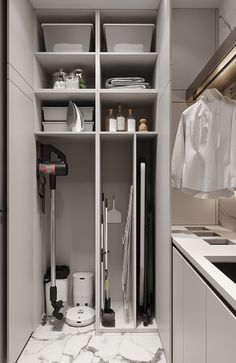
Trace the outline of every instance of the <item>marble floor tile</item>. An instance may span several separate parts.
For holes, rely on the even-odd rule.
[[[104,333],[100,335],[95,335],[94,327],[80,328],[73,328],[63,325],[61,331],[53,331],[53,326],[47,325],[38,327],[29,341],[18,362],[19,363],[140,363],[166,363],[159,336],[157,333],[112,333]]]

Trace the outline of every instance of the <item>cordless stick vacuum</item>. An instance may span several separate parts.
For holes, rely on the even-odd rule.
[[[63,314],[59,311],[63,306],[63,302],[60,300],[57,301],[56,271],[56,241],[55,208],[56,176],[64,176],[68,175],[68,167],[65,156],[62,152],[51,145],[47,144],[39,144],[39,156],[37,164],[37,169],[38,176],[45,178],[48,174],[49,178],[50,198],[50,235],[51,257],[51,277],[50,298],[51,304],[53,308],[53,316],[58,320],[63,320]]]

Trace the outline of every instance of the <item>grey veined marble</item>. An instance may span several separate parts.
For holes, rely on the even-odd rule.
[[[104,333],[100,335],[95,335],[93,326],[85,328],[71,328],[64,325],[61,331],[53,331],[50,325],[40,326],[33,334],[21,356],[18,363],[108,363],[155,363],[157,362],[166,363],[160,340],[158,334],[146,333],[127,333],[123,334],[117,333],[114,334]]]

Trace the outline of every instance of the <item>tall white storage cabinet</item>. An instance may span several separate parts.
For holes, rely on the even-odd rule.
[[[95,286],[96,332],[147,332],[159,330],[167,360],[171,362],[171,267],[170,238],[170,120],[171,79],[170,74],[170,0],[148,1],[109,2],[105,1],[89,2],[78,1],[20,0],[9,0],[8,26],[9,30],[8,50],[8,233],[8,363],[15,362],[33,330],[39,323],[43,310],[43,276],[49,263],[49,216],[41,214],[41,204],[37,194],[36,161],[36,141],[52,144],[66,154],[69,166],[69,176],[58,179],[57,200],[57,264],[69,264],[72,273],[76,271],[90,271],[95,273]],[[137,308],[137,245],[136,241],[137,217],[137,159],[143,144],[152,145],[156,161],[155,194],[156,235],[155,240],[155,263],[156,297],[155,320],[152,326],[144,327],[139,318]],[[112,242],[110,246],[110,282],[113,307],[116,311],[116,328],[103,328],[100,317],[100,251],[101,247],[100,232],[101,196],[103,191],[110,200],[113,194],[117,195],[123,218],[122,225],[111,227]],[[94,29],[90,53],[45,53],[41,23],[78,23],[93,23]],[[93,106],[95,110],[95,128],[93,132],[73,133],[42,132],[42,107],[57,105],[66,106],[70,98],[84,106]],[[103,23],[145,23],[156,24],[150,53],[107,53],[103,29]],[[123,252],[121,240],[129,197],[129,186],[134,185],[132,245],[131,250],[131,285],[130,294],[131,318],[129,324],[125,324],[122,311],[121,277]],[[108,107],[116,107],[121,103],[125,111],[132,106],[138,119],[145,115],[149,121],[149,133],[113,133],[105,131],[104,122]],[[51,79],[52,73],[60,67],[71,69],[79,65],[87,71],[87,89],[71,90],[52,90]],[[146,78],[152,84],[150,89],[107,90],[103,82],[111,76],[133,76],[137,74]]]

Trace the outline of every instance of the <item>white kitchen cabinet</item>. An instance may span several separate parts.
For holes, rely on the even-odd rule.
[[[179,253],[174,248],[173,257],[173,355],[174,363],[200,363],[206,363],[206,287],[203,281]]]
[[[235,363],[236,359],[236,346],[235,342],[236,334],[236,317],[212,290],[207,284],[174,247],[173,252],[173,363],[220,363],[224,362],[231,363]]]
[[[220,363],[224,362],[231,363],[235,363],[236,359],[236,317],[231,312],[211,289],[207,287],[207,363]]]
[[[203,281],[199,276],[185,260],[184,260],[183,283],[184,287],[183,296],[183,307],[184,311],[183,315],[184,321],[184,350],[183,354],[184,358],[184,363],[189,363],[187,362],[196,363],[206,363],[206,292],[206,287]]]
[[[184,328],[184,306],[183,302],[184,298],[183,294],[184,290],[183,275],[184,269],[183,258],[174,248],[173,253],[173,339],[173,359],[174,363],[183,363],[184,361]]]

